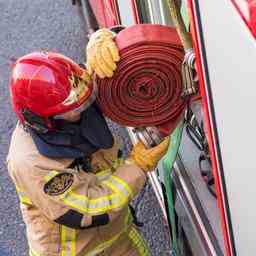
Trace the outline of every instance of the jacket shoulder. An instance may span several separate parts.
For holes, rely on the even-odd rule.
[[[26,132],[20,124],[18,124],[13,132],[11,139],[8,156],[7,157],[7,164],[8,170],[12,176],[12,174],[27,176],[31,176],[36,175],[37,177],[41,173],[46,173],[52,170],[62,170],[66,168],[67,164],[71,162],[71,160],[63,159],[54,159],[48,158],[40,154],[37,149],[30,134]]]

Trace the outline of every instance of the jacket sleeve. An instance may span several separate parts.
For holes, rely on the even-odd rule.
[[[99,181],[95,174],[82,172],[78,172],[72,169],[58,170],[45,170],[32,166],[27,165],[25,169],[18,171],[19,175],[16,179],[23,193],[31,202],[35,206],[46,216],[50,219],[55,221],[61,224],[69,226],[66,220],[70,221],[70,225],[75,228],[84,227],[88,227],[106,224],[119,213],[138,192],[143,186],[146,180],[144,172],[140,168],[135,165],[124,164],[116,170],[116,172],[103,181]]]

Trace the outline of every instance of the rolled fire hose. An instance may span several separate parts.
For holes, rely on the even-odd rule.
[[[95,80],[98,86],[98,102],[105,115],[120,125],[138,127],[159,126],[159,130],[166,135],[171,133],[178,123],[182,118],[186,103],[181,97],[182,89],[181,67],[184,56],[184,51],[177,33],[175,29],[160,25],[139,24],[130,27],[123,30],[116,36],[115,40],[119,49],[121,59],[112,78],[98,79]]]

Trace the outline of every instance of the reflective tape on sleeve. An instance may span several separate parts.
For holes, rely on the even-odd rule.
[[[80,195],[72,191],[69,192],[64,195],[66,196],[61,196],[61,200],[68,206],[78,210],[79,211],[85,214],[98,214],[103,213],[111,209],[118,208],[119,208],[120,203],[120,199],[117,195],[113,194],[99,197],[100,198],[90,199],[84,195]]]
[[[131,189],[130,188],[127,183],[117,177],[113,175],[108,179],[102,183],[106,185],[109,187],[115,192],[121,196],[125,201],[127,201],[131,198],[133,194]]]
[[[123,207],[128,201],[132,196],[132,192],[128,185],[123,181],[115,176],[111,175],[108,179],[103,181],[102,183],[111,189],[112,193],[107,195],[101,196],[97,198],[88,198],[87,196],[78,194],[75,191],[69,190],[61,195],[59,197],[66,205],[79,211],[85,214],[100,214],[104,213],[109,210],[116,209]]]

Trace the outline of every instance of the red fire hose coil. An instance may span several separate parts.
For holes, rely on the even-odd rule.
[[[175,29],[160,25],[139,24],[125,29],[118,34],[116,38],[116,42],[120,52],[121,59],[113,77],[112,78],[96,79],[99,91],[98,98],[98,102],[104,113],[108,117],[119,124],[127,126],[137,127],[146,126],[162,126],[164,132],[174,128],[184,111],[185,103],[181,98],[182,89],[181,68],[184,52],[177,33]]]

